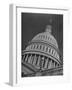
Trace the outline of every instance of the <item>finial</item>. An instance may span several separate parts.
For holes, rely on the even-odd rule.
[[[49,33],[53,32],[52,31],[52,26],[51,25],[47,25],[46,28],[46,30],[45,31]]]

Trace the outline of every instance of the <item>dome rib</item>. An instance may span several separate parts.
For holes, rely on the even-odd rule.
[[[43,41],[49,44],[49,43],[53,45],[57,48],[58,48],[58,45],[56,40],[50,33],[46,32],[42,33],[41,33],[37,35],[33,38],[31,42],[39,41]]]

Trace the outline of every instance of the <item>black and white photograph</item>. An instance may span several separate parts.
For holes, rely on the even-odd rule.
[[[46,13],[48,14],[42,13],[28,13],[22,12],[21,15],[21,77],[27,77],[44,76],[62,76],[63,74],[63,14],[54,14]]]
[[[24,86],[29,84],[30,86],[33,85],[42,85],[60,83],[66,83],[70,81],[70,66],[71,62],[69,48],[71,49],[68,36],[70,32],[68,31],[70,30],[69,23],[69,13],[70,13],[68,8],[54,8],[48,6],[47,8],[45,7],[26,7],[23,5],[11,5],[10,10],[10,45],[10,65],[9,63],[10,71],[9,75],[10,79],[9,80],[10,84],[14,86],[19,85],[24,85]]]

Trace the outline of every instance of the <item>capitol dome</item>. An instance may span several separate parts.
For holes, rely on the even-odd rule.
[[[34,37],[31,42],[44,42],[53,46],[57,48],[58,48],[58,45],[56,40],[52,34],[51,36],[51,26],[49,24],[46,28],[45,32],[39,34]]]
[[[60,67],[61,65],[61,60],[60,59],[58,46],[57,42],[53,35],[51,33],[52,31],[50,30],[52,30],[50,25],[47,25],[45,31],[45,32],[40,33],[33,38],[29,43],[25,50],[23,52],[23,56],[22,54],[23,58],[22,57],[23,64],[24,62],[26,66],[27,64],[29,67],[30,68],[34,70],[36,72],[40,70],[41,71],[48,70]],[[31,71],[30,73],[32,73]]]

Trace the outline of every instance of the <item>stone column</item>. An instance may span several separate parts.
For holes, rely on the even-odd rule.
[[[52,68],[54,68],[54,61],[52,59]]]
[[[25,53],[22,59],[24,62],[25,60]]]
[[[41,58],[39,54],[38,59],[37,66],[40,67],[40,62]]]
[[[32,64],[31,63],[32,59],[32,55],[30,55],[28,59],[28,63]]]
[[[41,57],[40,56],[36,56],[36,62],[35,67],[38,69],[40,69],[40,63]]]
[[[48,69],[51,69],[52,67],[52,60],[50,58],[49,61]]]
[[[52,51],[54,50],[52,49],[51,48],[50,53],[53,57]]]
[[[33,65],[37,64],[36,63],[37,58],[36,55],[32,58],[34,58],[33,61]]]
[[[58,67],[58,64],[56,62],[56,67]]]
[[[48,59],[49,58],[45,59],[45,63],[44,68],[47,69],[48,63]]]
[[[29,63],[33,64],[34,58],[33,54],[31,57],[31,62]]]
[[[25,60],[26,63],[28,60],[28,55],[27,53]]]
[[[44,57],[41,58],[42,66],[43,68],[44,61]]]
[[[54,62],[54,69],[56,67],[55,64],[57,62]]]
[[[41,67],[43,71],[44,69],[45,61],[45,57],[42,57],[41,60]]]

